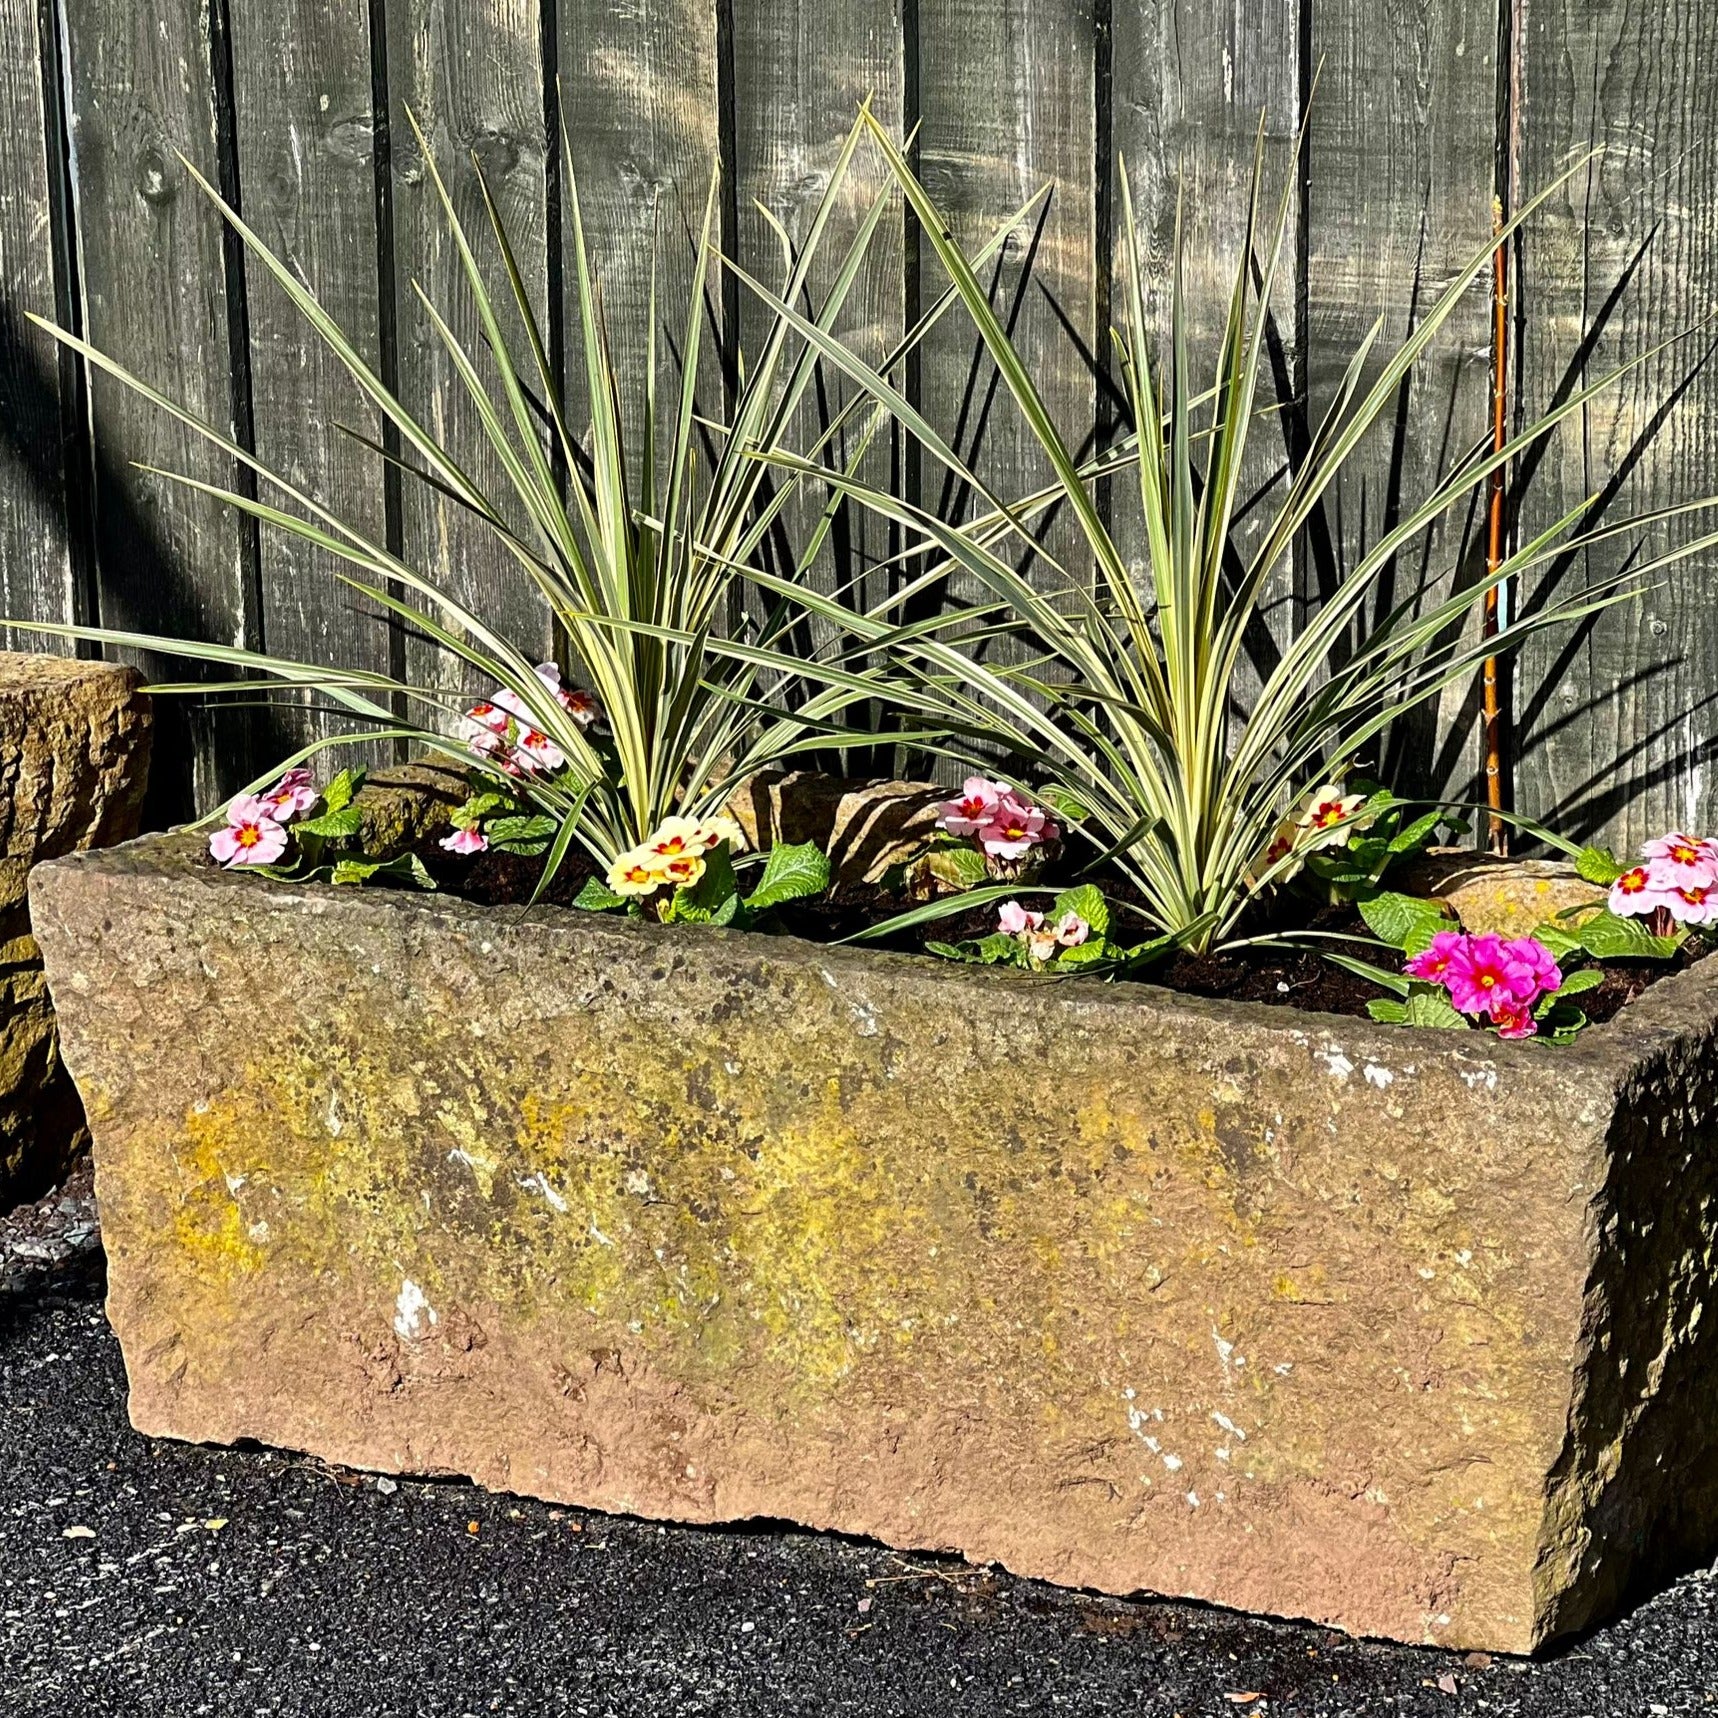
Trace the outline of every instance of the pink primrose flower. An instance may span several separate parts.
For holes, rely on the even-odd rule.
[[[286,772],[279,783],[258,798],[258,803],[268,808],[268,814],[278,822],[285,823],[313,809],[320,798],[320,792],[312,783],[311,773],[308,768],[298,767]]]
[[[980,846],[987,855],[1011,860],[1021,859],[1034,847],[1055,839],[1058,829],[1041,808],[1030,805],[1011,792],[1002,794],[989,822],[976,832]]]
[[[210,836],[209,851],[213,857],[227,867],[272,864],[282,856],[288,844],[287,832],[264,801],[254,796],[242,796],[234,801],[227,809],[227,826]]]
[[[481,853],[488,849],[489,841],[479,828],[460,828],[440,840],[439,845],[444,849],[462,856],[469,856]]]
[[[1043,914],[1024,909],[1018,901],[1009,901],[1001,905],[998,914],[999,930],[1013,936],[1024,935],[1041,927],[1043,923]]]
[[[957,837],[974,836],[990,822],[1006,790],[1001,785],[981,776],[971,775],[964,781],[960,795],[942,804],[939,809],[938,825],[948,833]]]

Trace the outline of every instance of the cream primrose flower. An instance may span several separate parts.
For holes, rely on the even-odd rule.
[[[658,857],[643,847],[638,847],[623,855],[610,866],[607,876],[608,887],[616,894],[625,897],[647,898],[668,881],[659,867]]]
[[[1311,839],[1303,842],[1308,851],[1331,846],[1346,846],[1358,821],[1357,814],[1366,801],[1364,794],[1343,794],[1340,783],[1326,783],[1315,790],[1306,807],[1296,820],[1296,827],[1311,834]],[[1297,838],[1296,845],[1303,845],[1302,839]]]

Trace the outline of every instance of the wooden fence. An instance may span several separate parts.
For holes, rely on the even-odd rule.
[[[1517,248],[1516,403],[1525,412],[1711,314],[1718,272],[1718,4],[1682,0],[156,0],[0,0],[0,614],[169,631],[398,668],[416,647],[360,614],[313,555],[137,470],[167,464],[228,484],[231,466],[164,415],[70,362],[22,318],[34,310],[79,331],[392,544],[472,592],[488,587],[526,639],[542,629],[477,531],[331,427],[337,419],[373,433],[347,379],[221,226],[177,158],[193,160],[294,264],[408,402],[461,448],[479,442],[469,409],[412,296],[416,282],[474,336],[406,111],[418,115],[464,215],[481,220],[471,155],[492,175],[557,352],[569,327],[565,189],[549,136],[566,119],[613,332],[626,362],[643,354],[653,228],[674,235],[720,165],[724,245],[747,264],[774,255],[760,202],[793,231],[804,221],[861,98],[917,140],[924,178],[963,233],[982,231],[1050,182],[1048,219],[1012,247],[997,287],[1056,412],[1076,437],[1105,415],[1118,156],[1125,156],[1154,257],[1166,256],[1182,187],[1200,334],[1213,334],[1260,113],[1279,174],[1311,102],[1288,275],[1279,297],[1279,386],[1315,418],[1377,312],[1396,339],[1489,230],[1494,193],[1513,204],[1596,144],[1605,150],[1537,215]],[[1519,804],[1576,831],[1632,839],[1670,823],[1717,827],[1718,593],[1708,555],[1571,637],[1535,646],[1517,673],[1514,752]],[[1615,510],[1662,506],[1718,488],[1718,394],[1699,334],[1643,364],[1611,399],[1584,410],[1518,483],[1522,530],[1600,491]],[[1489,318],[1482,281],[1300,556],[1273,626],[1295,626],[1338,568],[1485,427]],[[983,418],[982,466],[1006,491],[1034,479],[1026,438],[1005,400],[984,409],[970,333],[950,318],[911,369],[908,385],[936,421]],[[207,803],[302,722],[182,717],[162,747],[157,815]],[[846,321],[848,335],[875,356],[942,284],[910,225],[898,218]],[[1398,773],[1412,784],[1471,780],[1477,693],[1400,743]],[[1597,553],[1551,570],[1523,599],[1603,571]],[[685,279],[684,248],[666,245],[659,292],[672,305]],[[753,313],[731,285],[715,308],[731,339]],[[1651,534],[1657,546],[1695,529],[1676,520]],[[1460,556],[1459,522],[1433,553]]]

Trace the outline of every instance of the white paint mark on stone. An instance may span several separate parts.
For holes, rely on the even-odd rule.
[[[1186,1500],[1191,1508],[1196,1509],[1200,1506],[1200,1499],[1195,1491],[1189,1491],[1186,1495]]]
[[[1362,1070],[1366,1081],[1381,1090],[1386,1088],[1393,1082],[1394,1074],[1390,1069],[1368,1062]]]
[[[1461,1075],[1464,1082],[1470,1089],[1476,1089],[1482,1086],[1489,1091],[1496,1089],[1497,1077],[1495,1069],[1490,1067],[1482,1069],[1464,1070]]]
[[[539,1172],[531,1176],[518,1178],[518,1185],[524,1190],[538,1192],[554,1210],[560,1213],[568,1212],[569,1207],[565,1198],[558,1193],[543,1173]]]
[[[1354,1065],[1346,1056],[1338,1046],[1324,1046],[1318,1053],[1326,1063],[1332,1075],[1344,1081],[1353,1070]]]
[[[1172,1473],[1179,1471],[1184,1464],[1182,1459],[1179,1455],[1172,1453],[1163,1455],[1163,1461],[1166,1468]]]
[[[726,1060],[723,1065],[726,1072],[731,1076],[738,1076],[741,1072],[741,1065],[735,1061],[731,1060]]]
[[[1212,1420],[1239,1442],[1246,1442],[1247,1434],[1230,1419],[1219,1411],[1212,1411],[1210,1416]]]
[[[593,1219],[590,1225],[590,1234],[601,1244],[611,1247],[615,1245],[613,1240],[601,1231]]]
[[[877,1035],[878,1027],[873,1006],[863,1001],[850,1003],[850,1010],[856,1022],[858,1035],[867,1037]]]
[[[404,1280],[396,1301],[396,1314],[393,1321],[394,1330],[403,1340],[418,1340],[438,1322],[438,1315],[428,1302],[419,1286],[409,1278]]]
[[[234,1175],[229,1173],[225,1175],[225,1181],[230,1195],[236,1197],[245,1185],[247,1178],[244,1174]]]

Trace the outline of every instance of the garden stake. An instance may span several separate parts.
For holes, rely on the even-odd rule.
[[[1499,659],[1489,654],[1483,663],[1483,704],[1485,729],[1487,798],[1491,814],[1488,821],[1488,842],[1491,853],[1507,857],[1509,844],[1508,828],[1500,813],[1504,810],[1503,741],[1504,716],[1499,681]],[[1501,236],[1505,217],[1501,199],[1493,198],[1494,234],[1499,235],[1493,259],[1492,312],[1493,450],[1500,453],[1507,445],[1507,391],[1508,263],[1506,243]],[[1492,581],[1485,595],[1483,629],[1486,640],[1494,639],[1499,631],[1501,582],[1496,579],[1504,557],[1506,466],[1499,464],[1488,480],[1489,519],[1487,565]]]

